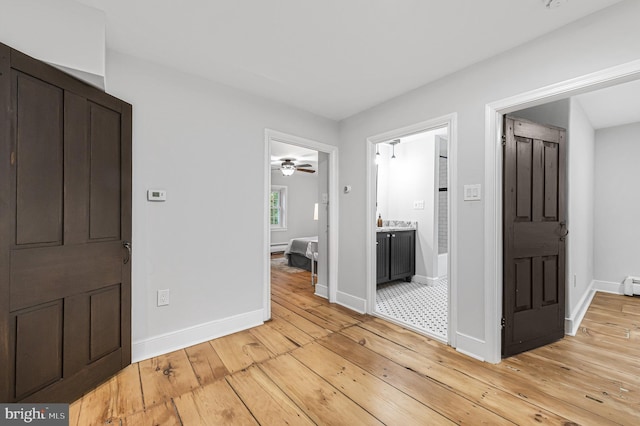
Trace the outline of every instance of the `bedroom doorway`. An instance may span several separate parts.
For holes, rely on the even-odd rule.
[[[453,169],[455,165],[455,115],[392,131],[367,139],[370,157],[368,189],[370,212],[368,223],[370,227],[368,250],[369,269],[368,304],[369,313],[400,325],[444,343],[451,343],[455,324],[452,320],[455,307],[455,250],[453,246],[455,226],[450,219],[455,209],[450,202],[455,190]]]
[[[266,130],[265,207],[265,253],[266,269],[264,302],[265,308],[265,320],[270,319],[272,293],[276,298],[277,289],[272,287],[275,279],[289,283],[294,282],[300,291],[309,292],[333,302],[335,298],[335,284],[337,277],[337,226],[328,226],[337,223],[337,148],[314,141],[274,131]]]

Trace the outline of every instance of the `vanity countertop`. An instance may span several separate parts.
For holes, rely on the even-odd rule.
[[[381,227],[377,227],[375,232],[390,232],[407,231],[414,230],[417,228],[413,227],[389,226],[385,226]]]
[[[382,227],[377,227],[376,230],[378,232],[395,232],[402,231],[417,230],[417,222],[405,221],[391,220],[389,221],[385,220]]]

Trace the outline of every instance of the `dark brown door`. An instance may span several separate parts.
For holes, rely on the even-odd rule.
[[[504,129],[505,140],[504,153],[504,195],[503,199],[504,243],[503,325],[502,356],[507,356],[534,348],[562,338],[564,334],[565,292],[565,252],[566,216],[565,129],[546,126],[511,117],[506,117]]]
[[[0,44],[0,218],[0,366],[0,401],[69,402],[130,363],[131,353],[130,261],[126,246],[131,239],[131,106],[13,49]]]

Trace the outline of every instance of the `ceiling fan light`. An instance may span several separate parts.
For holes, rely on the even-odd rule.
[[[286,162],[282,164],[280,169],[283,176],[289,176],[291,175],[295,172],[296,168],[295,165],[291,164],[287,164]]]

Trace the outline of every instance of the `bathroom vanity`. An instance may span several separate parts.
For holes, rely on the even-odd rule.
[[[403,279],[410,282],[412,276],[415,275],[415,239],[416,230],[408,227],[402,227],[387,226],[377,228],[376,237],[376,283],[379,284],[391,281]]]

